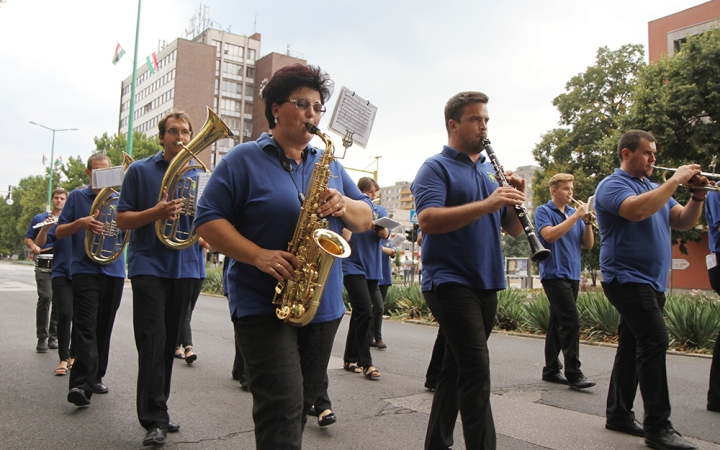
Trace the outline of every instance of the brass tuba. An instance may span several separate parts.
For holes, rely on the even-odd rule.
[[[91,206],[90,215],[95,217],[97,213],[97,220],[103,223],[103,229],[101,234],[95,234],[91,232],[85,232],[85,251],[87,255],[93,262],[103,265],[108,264],[116,260],[122,253],[129,240],[130,231],[125,231],[121,238],[121,232],[116,224],[116,209],[119,196],[116,190],[111,187],[107,187],[100,190]],[[124,159],[123,164],[125,173],[134,160],[127,153],[123,152]]]
[[[288,251],[296,256],[299,262],[293,278],[277,283],[273,304],[279,305],[276,311],[276,316],[294,326],[304,326],[311,322],[318,310],[329,273],[336,258],[347,258],[351,252],[349,244],[338,234],[328,229],[328,219],[317,217],[317,209],[320,204],[320,196],[326,191],[331,174],[330,165],[334,158],[334,146],[332,140],[312,124],[306,124],[307,130],[321,138],[326,146],[325,151],[314,167],[306,193],[292,241],[288,244]]]
[[[198,169],[208,172],[207,168],[197,157],[196,153],[201,151],[217,140],[234,136],[232,132],[214,111],[208,107],[208,116],[205,123],[198,133],[171,161],[162,181],[158,202],[162,200],[164,192],[168,192],[168,201],[179,198],[183,199],[182,207],[177,219],[161,219],[156,221],[155,226],[157,235],[166,247],[176,250],[180,250],[190,247],[200,238],[195,232],[194,223],[191,223],[189,230],[180,229],[181,216],[195,217],[196,180],[188,177],[182,178],[190,171]],[[191,159],[195,159],[195,164],[189,164]]]

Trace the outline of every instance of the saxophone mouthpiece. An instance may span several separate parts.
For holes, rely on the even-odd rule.
[[[317,134],[319,132],[319,128],[316,126],[310,123],[307,123],[305,124],[308,131],[313,134]]]
[[[180,146],[184,145],[183,144],[182,140],[177,140],[175,144],[175,145]]]

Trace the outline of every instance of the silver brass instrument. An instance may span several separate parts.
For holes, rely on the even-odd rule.
[[[532,224],[527,216],[527,212],[524,205],[514,205],[513,208],[519,219],[529,242],[532,251],[531,260],[537,262],[542,261],[550,256],[551,251],[543,247],[538,238]],[[501,186],[506,187],[511,186],[505,177],[503,167],[500,165],[496,155],[490,144],[489,139],[484,139],[483,146],[494,169],[497,177]]]
[[[331,139],[312,124],[306,124],[307,130],[321,138],[326,146],[325,151],[314,167],[292,240],[288,245],[288,252],[294,254],[300,263],[292,278],[278,283],[275,289],[275,295],[272,303],[278,306],[276,310],[277,317],[291,325],[301,327],[311,322],[318,310],[329,273],[336,258],[347,258],[351,252],[349,244],[338,234],[328,229],[328,219],[317,217],[317,210],[321,202],[320,197],[326,191],[331,174],[330,165],[334,160],[334,145]]]
[[[667,181],[668,173],[677,171],[677,168],[669,168],[651,165],[652,169],[656,170],[660,170],[664,171],[663,176],[663,181]],[[702,172],[698,175],[709,179],[716,180],[720,180],[720,174],[712,173]],[[693,187],[691,189],[700,190],[715,191],[719,191],[720,187],[711,185],[705,185],[707,186]],[[690,186],[680,185],[686,188],[690,188]]]
[[[597,219],[594,211],[592,208],[592,201],[593,197],[592,196],[588,199],[588,203],[586,205],[587,209],[585,210],[587,211],[583,219],[586,223],[591,224],[595,229],[599,231],[597,223]],[[575,199],[571,195],[570,199],[576,207],[581,206],[581,203]]]
[[[129,230],[122,233],[116,224],[116,209],[119,198],[118,192],[110,186],[100,190],[91,206],[90,215],[103,223],[102,233],[98,234],[86,231],[85,236],[85,251],[87,255],[93,262],[103,265],[108,264],[116,260],[122,253],[129,240],[130,232]],[[134,160],[127,153],[123,152],[124,159],[123,164],[125,173]]]
[[[208,116],[205,123],[198,133],[171,161],[162,180],[161,189],[158,198],[158,203],[163,199],[164,191],[168,193],[167,201],[182,198],[182,207],[176,219],[161,219],[156,221],[155,226],[157,235],[166,247],[176,250],[181,250],[189,247],[196,243],[199,237],[195,232],[193,220],[188,230],[180,228],[182,216],[194,217],[195,211],[196,181],[192,178],[184,176],[189,172],[198,169],[206,172],[210,170],[198,159],[196,153],[203,150],[217,140],[234,136],[232,132],[214,111],[208,107]],[[195,160],[195,164],[189,164],[191,159]],[[177,144],[182,146],[182,141],[178,140]]]

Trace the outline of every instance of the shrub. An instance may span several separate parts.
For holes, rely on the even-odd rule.
[[[221,267],[217,268],[206,270],[206,276],[201,289],[202,293],[218,295],[223,295],[222,280],[223,276],[223,272]]]
[[[668,294],[664,310],[665,320],[672,343],[679,346],[681,350],[692,349],[712,349],[715,340],[720,330],[720,305],[717,300],[698,295],[683,294],[685,295]]]
[[[620,320],[620,315],[616,308],[608,301],[603,292],[594,292],[580,293],[578,297],[578,308],[580,319],[580,328],[582,333],[589,339],[598,338],[604,340],[617,335],[617,330]]]
[[[498,292],[498,304],[495,327],[504,330],[512,331],[520,329],[525,321],[525,306],[524,308],[525,295],[516,289],[510,288]]]
[[[544,291],[540,291],[534,295],[534,300],[525,305],[525,325],[529,330],[537,333],[544,334],[547,332],[549,322],[550,306],[546,295]]]

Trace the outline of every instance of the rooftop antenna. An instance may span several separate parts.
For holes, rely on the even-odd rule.
[[[257,33],[256,32],[257,15],[257,13],[255,13],[253,27],[253,34]]]

